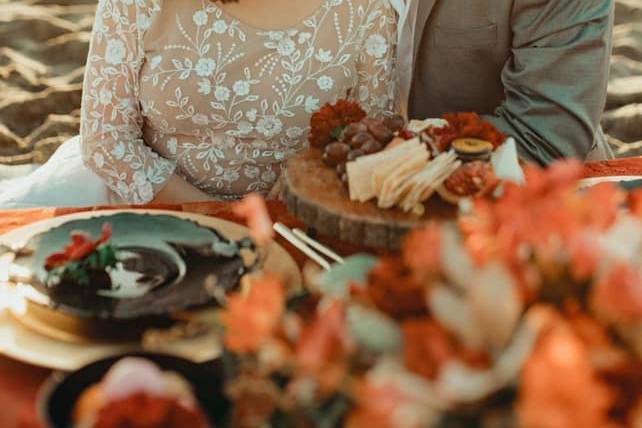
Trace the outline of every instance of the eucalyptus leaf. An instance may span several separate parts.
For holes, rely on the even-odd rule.
[[[365,284],[368,274],[377,263],[377,258],[371,255],[362,254],[353,256],[345,260],[344,264],[336,264],[332,266],[331,270],[320,275],[318,285],[323,293],[332,296],[340,298],[347,298],[349,294],[349,287],[353,284]]]
[[[385,353],[396,352],[401,349],[403,342],[401,331],[399,327],[392,319],[380,312],[358,305],[354,305],[348,308],[347,316],[348,326],[353,337],[364,347],[370,351],[376,353]]]

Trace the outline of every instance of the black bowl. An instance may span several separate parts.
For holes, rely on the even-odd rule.
[[[71,428],[74,407],[81,394],[89,387],[101,381],[110,368],[118,361],[125,357],[141,357],[153,362],[163,370],[174,371],[183,376],[192,387],[194,395],[213,426],[221,426],[221,422],[225,420],[230,406],[223,393],[223,366],[220,360],[199,364],[178,357],[160,354],[142,353],[134,353],[111,357],[97,361],[67,375],[53,374],[41,389],[38,401],[38,408],[41,420],[46,428]]]

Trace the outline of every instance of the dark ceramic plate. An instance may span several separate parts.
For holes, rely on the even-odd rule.
[[[211,301],[213,288],[234,289],[243,275],[254,267],[247,265],[241,251],[255,251],[251,241],[230,241],[215,230],[204,227],[194,222],[166,215],[122,213],[115,215],[72,221],[35,236],[27,243],[26,248],[34,250],[32,254],[19,257],[13,262],[31,273],[28,281],[40,294],[46,296],[50,306],[71,316],[117,321],[163,316],[176,311],[205,304]],[[50,255],[60,251],[69,244],[71,231],[85,231],[97,239],[105,223],[111,223],[113,231],[110,243],[115,246],[120,260],[119,268],[111,271],[107,279],[97,276],[86,287],[73,283],[52,284],[44,267],[45,260]]]
[[[95,362],[84,367],[63,377],[55,374],[46,382],[39,394],[38,408],[42,422],[46,428],[71,428],[73,409],[81,393],[91,386],[101,381],[104,376],[115,363],[124,357],[132,356],[145,358],[155,363],[164,371],[174,371],[183,376],[192,387],[194,394],[213,426],[221,426],[220,422],[225,419],[229,406],[223,394],[223,370],[220,360],[202,364],[197,364],[181,358],[160,354],[150,354],[143,353],[123,355],[112,357]]]

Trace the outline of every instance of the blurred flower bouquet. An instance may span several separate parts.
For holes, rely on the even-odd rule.
[[[545,171],[534,167],[526,167],[527,185],[521,186],[505,183],[502,196],[495,200],[479,200],[453,224],[431,224],[409,236],[401,254],[380,258],[356,256],[329,272],[315,275],[306,291],[292,296],[276,278],[260,278],[230,297],[219,319],[224,332],[227,395],[233,403],[231,427],[349,427],[353,428],[459,426],[520,426],[528,428],[642,427],[642,194],[627,195],[608,183],[580,192],[576,191],[582,165],[565,161]]]

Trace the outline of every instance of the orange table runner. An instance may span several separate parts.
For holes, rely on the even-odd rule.
[[[587,178],[615,176],[642,176],[642,157],[634,157],[630,158],[626,158],[613,160],[588,163],[584,165],[584,177]]]
[[[3,410],[0,414],[0,428],[40,428],[34,409],[35,399],[38,388],[51,371],[16,362],[0,356],[0,401],[3,405]],[[0,211],[0,234],[21,226],[40,220],[77,212],[106,209],[115,207],[93,207],[80,209],[60,209],[50,208],[10,211]],[[615,176],[642,176],[642,157],[585,164],[584,178]],[[179,205],[160,205],[144,207],[197,213],[217,217],[237,222],[241,222],[231,211],[229,202],[208,202]],[[268,207],[273,219],[289,226],[301,226],[299,222],[289,214],[281,202],[268,202]],[[291,246],[281,241],[299,264],[304,263],[305,257]],[[356,248],[334,242],[333,247],[339,246],[339,252],[346,254],[358,250]]]

